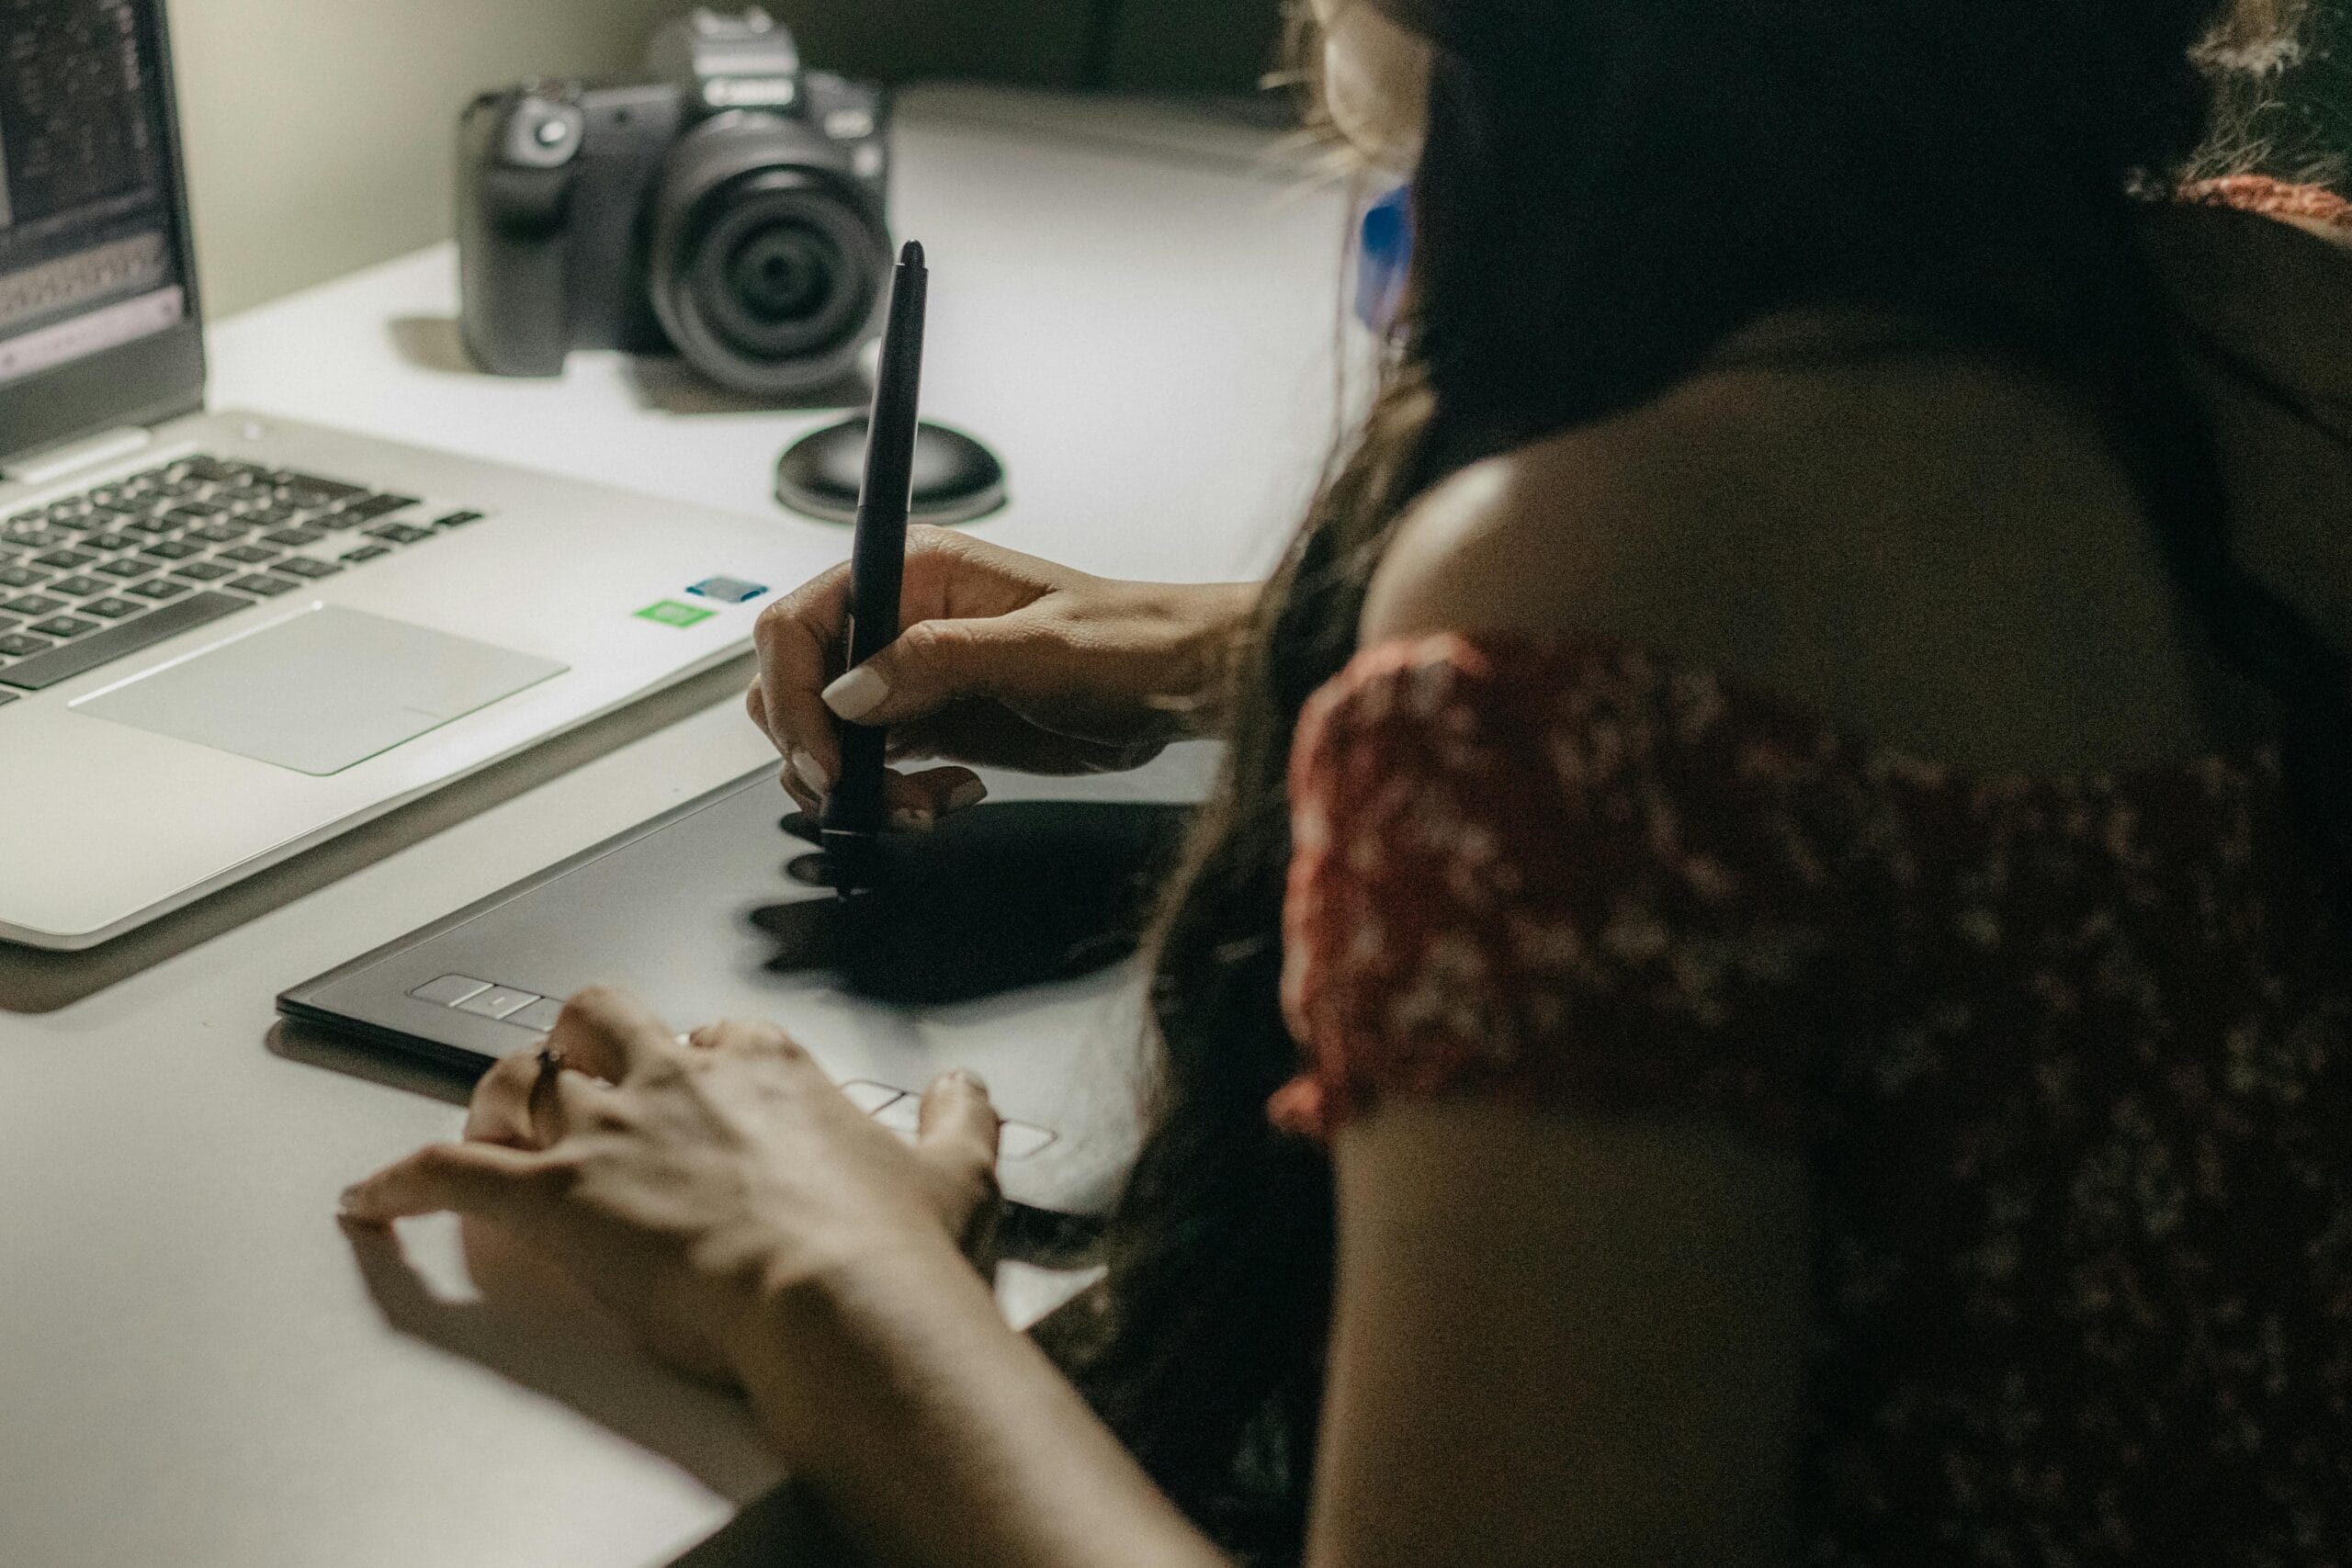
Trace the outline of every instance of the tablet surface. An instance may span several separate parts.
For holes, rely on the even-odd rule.
[[[979,807],[961,829],[949,818],[936,847],[916,846],[902,886],[905,918],[867,906],[846,926],[834,896],[787,874],[808,847],[779,828],[792,804],[763,768],[283,994],[277,1005],[288,1018],[470,1070],[533,1043],[552,1022],[562,998],[594,983],[629,988],[681,1031],[725,1016],[765,1017],[784,1025],[880,1121],[911,1126],[914,1093],[949,1066],[979,1073],[1008,1125],[1001,1175],[1008,1197],[1035,1208],[1090,1214],[1108,1207],[1135,1153],[1144,1038],[1141,967],[1130,953],[1141,909],[1181,835],[1188,807],[1174,802],[1036,800],[1036,794],[1088,790],[1075,781],[991,777],[1000,793],[1033,798]]]

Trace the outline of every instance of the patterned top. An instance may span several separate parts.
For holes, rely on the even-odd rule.
[[[2352,227],[2352,202],[2322,186],[2291,184],[2259,175],[2243,174],[2199,181],[2181,186],[2177,193],[2179,200],[2195,205],[2228,208],[2276,217],[2310,220],[2338,228]]]
[[[2345,1564],[2352,1560],[2352,978],[2301,858],[2267,757],[2064,778],[1974,776],[1868,746],[1788,701],[1619,644],[1440,637],[1366,650],[1310,704],[1296,740],[1284,1002],[1310,1067],[1272,1107],[1283,1124],[1317,1135],[1392,1096],[1479,1094],[1553,1108],[1698,1116],[1803,1156],[1815,1194],[1814,1329],[1800,1512],[1804,1562],[1818,1564]]]

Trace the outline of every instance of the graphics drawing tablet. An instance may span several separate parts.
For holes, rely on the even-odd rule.
[[[978,1072],[1006,1122],[1000,1173],[1008,1197],[1034,1208],[1088,1215],[1108,1207],[1136,1151],[1146,1042],[1136,938],[1199,793],[1198,770],[1179,750],[1141,773],[1075,781],[989,773],[992,798],[909,840],[900,883],[847,904],[789,872],[809,847],[779,826],[794,807],[769,768],[725,785],[282,994],[277,1004],[287,1018],[471,1072],[534,1042],[552,1024],[563,998],[594,983],[625,987],[681,1031],[727,1016],[770,1019],[788,1029],[865,1111],[910,1133],[920,1089],[950,1066]]]

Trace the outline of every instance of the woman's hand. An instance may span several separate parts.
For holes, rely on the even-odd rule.
[[[899,639],[855,671],[842,673],[850,583],[847,566],[836,568],[767,607],[757,626],[760,673],[747,695],[751,716],[787,759],[784,784],[804,808],[818,810],[840,764],[834,718],[890,727],[892,756],[1062,773],[1114,771],[1141,765],[1171,740],[1210,729],[1227,657],[1257,592],[1254,585],[1151,585],[1097,578],[933,526],[910,529]],[[921,826],[981,797],[982,786],[967,766],[945,766],[890,776],[888,798],[900,826]]]
[[[980,1084],[965,1074],[935,1081],[922,1100],[920,1140],[910,1147],[851,1105],[800,1047],[773,1025],[729,1021],[697,1030],[685,1044],[630,997],[597,988],[571,999],[542,1052],[527,1049],[498,1063],[477,1089],[463,1143],[428,1146],[349,1189],[343,1213],[368,1224],[442,1210],[493,1223],[559,1266],[667,1361],[705,1381],[740,1382],[750,1356],[774,1359],[774,1348],[760,1344],[766,1307],[781,1293],[830,1283],[880,1256],[984,1247],[995,1220],[998,1120]]]

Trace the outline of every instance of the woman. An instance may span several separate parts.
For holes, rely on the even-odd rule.
[[[892,1562],[1167,1564],[1301,1556],[1312,1564],[2343,1562],[2352,1551],[2352,998],[2337,919],[2352,897],[2346,637],[2352,637],[2352,320],[2341,202],[2243,178],[2167,197],[2209,127],[2214,71],[2270,48],[2281,19],[2203,0],[2019,0],[2017,5],[1324,0],[1325,103],[1359,148],[1413,171],[1418,255],[1379,400],[1265,592],[1105,583],[957,537],[928,536],[909,570],[909,635],[870,670],[838,675],[838,574],[769,612],[752,708],[809,802],[831,778],[831,715],[893,724],[907,749],[952,760],[893,784],[910,824],[974,795],[967,761],[1117,767],[1188,730],[1226,733],[1232,760],[1159,932],[1154,995],[1167,1108],[1124,1201],[1100,1319],[1064,1346],[1088,1397],[999,1319],[960,1244],[985,1224],[995,1119],[975,1083],[935,1084],[911,1151],[861,1119],[775,1029],[719,1023],[684,1044],[622,996],[577,998],[551,1038],[569,1064],[534,1113],[525,1058],[485,1080],[466,1144],[422,1151],[348,1195],[362,1221],[451,1207],[519,1230],[686,1366],[741,1382],[786,1457],[855,1540]]]

